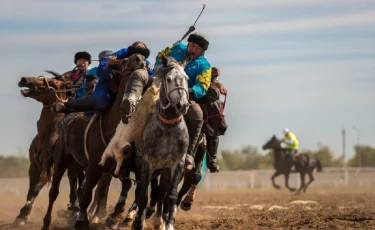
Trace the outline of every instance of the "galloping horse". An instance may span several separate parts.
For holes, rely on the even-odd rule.
[[[276,189],[280,189],[280,186],[275,183],[274,179],[281,174],[284,174],[285,178],[285,186],[293,193],[296,189],[289,186],[289,175],[292,171],[291,172],[292,162],[288,158],[286,151],[280,146],[281,143],[274,134],[269,141],[262,146],[263,150],[272,149],[274,153],[274,167],[276,171],[272,177],[272,184]],[[295,160],[295,172],[300,172],[301,184],[298,193],[302,191],[306,192],[307,187],[314,181],[313,172],[316,167],[318,172],[322,172],[322,166],[320,160],[313,157],[307,154],[301,153]],[[305,176],[307,172],[309,179],[307,185],[305,182]]]
[[[158,193],[158,203],[156,217],[159,221],[159,225],[162,225],[162,205],[166,197],[169,210],[169,216],[166,222],[166,229],[173,229],[175,217],[177,196],[177,187],[183,174],[185,159],[189,141],[188,132],[183,116],[187,113],[189,107],[188,94],[188,77],[181,66],[173,58],[167,58],[162,56],[163,66],[159,69],[154,78],[154,82],[159,82],[160,86],[159,98],[156,102],[156,111],[147,121],[141,140],[135,141],[136,151],[136,177],[139,182],[136,189],[136,202],[138,206],[138,210],[137,215],[132,225],[132,229],[143,229],[145,217],[145,210],[148,201],[147,190],[149,184],[153,176],[161,175]]]
[[[80,229],[89,227],[89,223],[87,215],[87,209],[91,202],[92,198],[92,191],[98,182],[103,173],[111,173],[114,169],[114,161],[110,161],[102,167],[98,165],[108,140],[114,135],[117,124],[120,120],[119,110],[128,77],[135,69],[143,69],[145,65],[145,58],[141,55],[134,55],[128,59],[123,61],[123,68],[121,72],[118,71],[111,74],[114,84],[118,86],[116,99],[110,109],[101,114],[98,119],[97,114],[92,117],[90,121],[84,116],[73,116],[72,120],[65,122],[68,124],[61,128],[58,141],[55,148],[54,157],[55,166],[52,184],[49,194],[49,203],[48,210],[44,218],[44,222],[43,229],[48,229],[51,222],[51,214],[54,202],[58,195],[60,182],[64,173],[68,166],[70,158],[76,161],[85,169],[86,177],[81,199],[79,203],[80,209],[74,228]]]
[[[63,114],[55,114],[50,111],[50,107],[54,105],[58,102],[62,102],[66,101],[72,90],[70,81],[65,81],[59,77],[51,78],[47,78],[43,76],[37,77],[22,77],[17,86],[24,88],[20,92],[25,97],[32,98],[42,103],[43,105],[39,119],[37,133],[32,142],[29,149],[29,157],[30,161],[29,174],[29,188],[27,196],[27,201],[21,210],[14,223],[14,224],[19,226],[26,224],[27,219],[30,214],[35,199],[41,190],[50,179],[51,172],[48,169],[49,160],[52,156],[55,143],[58,137],[55,126],[55,123],[59,121],[63,118]],[[73,207],[77,198],[77,165],[70,165],[68,169],[68,174],[70,185],[70,202],[69,206]],[[84,175],[80,173],[79,179],[82,183]],[[54,73],[50,71],[46,71],[49,73]]]

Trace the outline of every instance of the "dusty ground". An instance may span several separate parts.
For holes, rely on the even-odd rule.
[[[320,188],[314,187],[305,194],[296,196],[284,190],[277,191],[272,189],[234,190],[217,190],[209,192],[202,189],[198,189],[197,199],[192,210],[188,212],[178,210],[176,229],[375,229],[375,188],[370,187],[350,188]],[[25,201],[26,188],[29,182],[25,179],[16,179],[14,180],[0,180],[2,186],[0,190],[0,229],[16,229],[11,224]],[[20,229],[40,229],[47,205],[48,197],[47,189],[44,189],[36,201],[28,224]],[[57,210],[66,208],[68,197],[68,188],[64,177],[60,195],[55,205],[52,229],[71,229],[64,221],[56,217]],[[119,188],[117,182],[111,186],[109,205],[116,203]],[[130,204],[133,200],[133,189],[127,203]],[[94,225],[94,229],[104,229],[104,225]]]

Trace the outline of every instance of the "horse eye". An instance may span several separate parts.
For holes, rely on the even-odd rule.
[[[173,80],[171,78],[167,78],[167,82],[169,83]]]

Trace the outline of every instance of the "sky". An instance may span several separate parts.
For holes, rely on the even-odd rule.
[[[74,68],[73,57],[77,51],[86,50],[95,58],[101,50],[108,49],[116,50],[127,47],[136,40],[144,41],[151,50],[150,62],[154,62],[157,52],[179,39],[194,22],[205,2],[206,8],[196,25],[196,31],[205,33],[211,43],[205,55],[212,65],[220,67],[221,73],[220,79],[228,89],[227,103],[225,109],[226,119],[229,127],[225,136],[221,137],[220,149],[238,149],[248,145],[260,147],[274,134],[281,138],[283,128],[287,127],[298,136],[301,149],[316,149],[319,143],[329,146],[337,156],[342,153],[341,130],[346,129],[346,148],[348,157],[353,156],[353,146],[357,141],[357,134],[361,144],[375,145],[375,0],[264,0],[260,1],[238,0],[225,1],[221,0],[152,0],[132,1],[110,0],[106,1],[94,0],[87,1],[81,0],[3,0],[0,10],[0,59],[1,67],[0,104],[1,108],[0,131],[0,154],[26,154],[30,143],[36,132],[36,125],[42,106],[32,99],[21,97],[17,83],[22,76],[40,76],[47,68],[61,73]],[[98,65],[93,61],[92,66]]]

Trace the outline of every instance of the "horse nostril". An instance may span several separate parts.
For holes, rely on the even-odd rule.
[[[21,83],[25,84],[29,82],[28,81],[26,77],[22,77],[21,79]]]
[[[182,107],[181,103],[177,103],[176,106],[177,109],[181,109]]]

